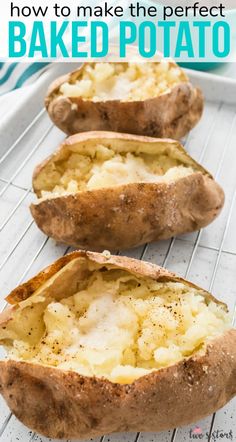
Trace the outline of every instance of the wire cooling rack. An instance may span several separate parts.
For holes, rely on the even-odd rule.
[[[236,146],[236,94],[234,105],[232,98],[225,100],[221,81],[221,93],[215,93],[216,97],[220,95],[221,101],[207,101],[203,117],[199,124],[184,141],[185,146],[192,156],[204,165],[215,177],[225,190],[226,200],[222,213],[213,224],[198,232],[147,245],[131,250],[123,251],[122,254],[156,263],[176,272],[215,294],[221,300],[227,303],[232,314],[232,320],[235,325],[236,315],[235,305],[236,297]],[[14,142],[4,152],[0,158],[0,310],[5,307],[4,296],[17,285],[30,277],[59,257],[73,249],[57,244],[39,231],[31,217],[28,207],[34,197],[31,187],[32,172],[36,164],[49,155],[64,138],[64,134],[52,125],[44,109],[42,109]],[[236,441],[236,400],[232,400],[227,406],[202,421],[186,427],[159,433],[126,433],[107,435],[92,441],[99,442],[189,442],[193,440],[204,440],[210,442],[232,440]],[[51,440],[38,435],[24,427],[11,413],[1,397],[0,402],[0,442],[47,442]],[[202,81],[202,86],[205,92],[213,87],[210,79]],[[199,397],[198,401],[204,401],[204,397]],[[28,112],[23,107],[21,112]],[[10,121],[11,126],[15,123]]]

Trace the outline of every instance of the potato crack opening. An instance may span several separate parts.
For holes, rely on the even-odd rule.
[[[51,162],[41,171],[36,180],[36,186],[40,191],[42,198],[47,198],[69,194],[74,194],[81,191],[112,187],[132,183],[170,183],[184,177],[191,175],[194,171],[193,164],[184,163],[180,155],[173,156],[166,150],[162,147],[160,154],[156,153],[145,153],[145,147],[140,153],[137,145],[137,152],[133,151],[117,151],[110,146],[109,143],[97,143],[93,150],[88,147],[84,153],[80,147],[76,153],[76,145],[73,152],[69,152],[66,159]]]
[[[163,60],[155,63],[94,63],[86,64],[76,78],[72,75],[71,81],[62,84],[60,88],[60,94],[66,97],[80,97],[85,100],[98,101],[116,100],[127,101],[141,101],[159,96],[160,95],[169,92],[171,88],[182,82],[189,81],[184,72],[174,63]]]
[[[84,285],[75,294],[45,299],[42,292],[40,298],[30,305],[29,300],[24,303],[18,315],[18,320],[10,321],[5,330],[0,332],[1,339],[5,336],[5,341],[8,346],[9,357],[11,358],[74,371],[86,376],[103,377],[113,382],[129,383],[153,371],[173,365],[186,358],[205,351],[207,343],[224,333],[230,326],[230,318],[222,305],[204,296],[202,291],[177,282],[164,283],[145,278],[137,277],[126,271],[115,269],[97,269],[90,273]]]

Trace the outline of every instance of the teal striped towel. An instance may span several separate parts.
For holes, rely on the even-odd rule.
[[[0,95],[2,95],[13,90],[32,83],[35,82],[38,77],[48,68],[51,63],[45,62],[26,63],[22,63],[0,62]]]

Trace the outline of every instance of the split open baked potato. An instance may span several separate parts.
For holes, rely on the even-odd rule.
[[[78,251],[63,257],[33,278],[15,289],[6,299],[12,306],[0,314],[0,343],[5,346],[8,354],[7,360],[0,361],[0,389],[11,410],[25,425],[38,432],[52,438],[89,438],[107,433],[123,431],[159,431],[194,422],[220,408],[236,394],[236,330],[232,329],[227,307],[204,290],[158,266],[124,257],[112,256],[106,252],[102,254]]]
[[[32,214],[39,228],[47,235],[60,242],[78,247],[101,251],[105,249],[113,250],[130,248],[151,241],[168,238],[175,235],[196,230],[212,222],[219,213],[224,203],[224,194],[221,188],[207,171],[191,158],[177,141],[152,138],[108,132],[89,132],[75,135],[67,139],[52,156],[37,167],[33,179],[33,187],[38,199],[31,207]]]
[[[85,131],[94,130],[114,131],[159,137],[167,137],[179,139],[197,124],[202,114],[204,101],[201,91],[193,86],[184,71],[174,62],[161,59],[160,61],[151,63],[86,63],[76,71],[62,77],[53,82],[49,89],[45,102],[48,113],[54,123],[62,130],[69,135]]]

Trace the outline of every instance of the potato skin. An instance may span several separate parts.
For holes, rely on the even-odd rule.
[[[64,271],[66,266],[78,258],[82,258],[91,263],[99,265],[101,267],[105,266],[108,268],[117,268],[128,271],[136,276],[140,277],[150,278],[160,282],[170,282],[168,281],[183,283],[189,287],[199,289],[205,297],[219,303],[210,293],[200,288],[191,282],[186,280],[164,268],[151,263],[123,256],[115,255],[111,255],[104,252],[100,253],[82,250],[77,250],[66,255],[60,258],[51,264],[29,280],[15,288],[6,298],[7,302],[13,306],[13,308],[17,307],[18,303],[27,299],[44,284],[48,282],[50,278],[57,276],[62,269]],[[5,309],[0,315],[0,328],[5,320],[5,316],[8,317],[11,310],[11,309]],[[61,281],[56,280],[54,285],[61,285]],[[227,306],[220,302],[221,305],[224,305],[227,311]]]
[[[197,172],[171,183],[133,183],[112,187],[80,192],[74,194],[50,198],[32,204],[30,209],[37,225],[44,233],[57,241],[77,247],[100,251],[105,249],[114,250],[131,248],[149,242],[169,238],[175,235],[194,231],[207,225],[217,217],[224,205],[224,193],[222,189],[205,169],[190,157],[178,141],[109,132],[98,132],[94,131],[75,135],[65,140],[51,156],[36,167],[33,176],[33,187],[36,195],[40,197],[40,175],[50,162],[59,162],[65,160],[67,153],[77,144],[81,144],[85,150],[93,144],[106,142],[115,146],[128,145],[129,142],[137,145],[145,144],[158,153],[158,145],[165,145],[179,154],[183,160],[184,164],[191,166]]]
[[[117,384],[104,379],[82,376],[74,372],[17,361],[0,361],[0,391],[13,413],[30,428],[50,438],[87,439],[112,432],[127,431],[163,431],[177,426],[186,425],[203,418],[226,404],[236,393],[236,330],[231,329],[209,343],[204,354],[192,357],[170,367],[156,371],[140,378],[131,384]],[[17,308],[17,303],[31,296],[33,285],[36,290],[52,276],[76,258],[81,257],[92,263],[96,263],[101,266],[122,268],[142,277],[150,277],[158,281],[178,281],[197,288],[195,285],[155,265],[120,256],[107,256],[90,252],[77,251],[61,258],[36,276],[13,291],[8,298]],[[212,298],[210,294],[198,288],[204,296]],[[3,324],[4,318],[0,315],[0,328]],[[55,284],[61,285],[59,275]]]
[[[0,390],[13,413],[27,426],[37,432],[51,438],[87,439],[109,433],[127,431],[162,431],[196,422],[225,405],[236,393],[236,330],[230,330],[221,337],[215,340],[207,348],[206,355],[191,358],[168,368],[157,371],[140,378],[131,384],[124,385],[112,383],[107,380],[85,377],[76,373],[28,363],[12,361],[0,362]]]
[[[76,247],[102,251],[104,249],[114,250],[131,248],[149,242],[169,238],[176,235],[197,230],[207,225],[214,220],[221,210],[224,203],[224,194],[220,186],[211,178],[199,172],[197,172],[170,184],[162,183],[135,183],[109,188],[82,192],[72,195],[68,195],[45,200],[31,205],[30,209],[37,225],[45,234],[59,241]]]
[[[185,135],[197,124],[201,117],[203,111],[204,103],[202,92],[196,88],[189,82],[182,82],[174,87],[168,92],[156,97],[142,101],[136,101],[128,102],[117,100],[111,100],[96,102],[89,100],[85,100],[80,97],[64,97],[59,94],[60,87],[63,83],[73,81],[83,69],[83,65],[80,69],[60,78],[53,82],[48,91],[45,101],[45,105],[52,122],[68,135],[92,130],[113,131],[141,135],[146,135],[163,138],[167,137],[176,139],[180,139]]]

